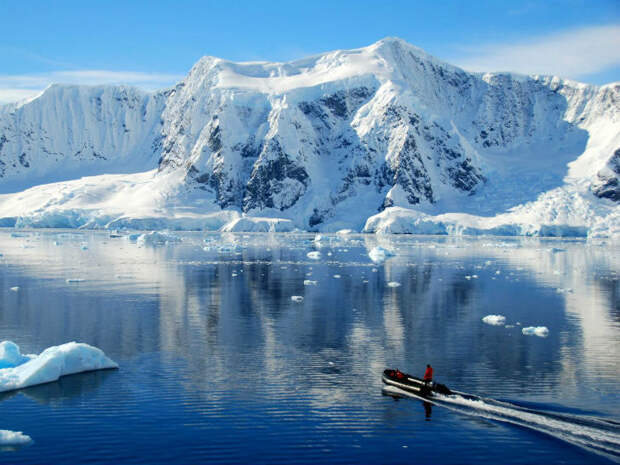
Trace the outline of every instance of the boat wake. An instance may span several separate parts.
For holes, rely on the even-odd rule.
[[[547,411],[520,406],[512,403],[485,398],[458,392],[448,395],[435,394],[430,398],[421,397],[393,386],[387,386],[383,388],[385,393],[402,397],[416,398],[423,401],[471,416],[483,417],[488,419],[516,425],[541,432],[604,456],[620,464],[620,423],[612,420],[589,416]]]

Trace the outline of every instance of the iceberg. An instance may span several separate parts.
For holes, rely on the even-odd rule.
[[[22,355],[17,345],[10,341],[3,341],[0,345],[0,392],[10,391],[40,384],[56,381],[62,376],[84,372],[103,369],[118,368],[118,364],[106,356],[102,350],[84,343],[71,342],[48,348],[38,355]]]
[[[487,324],[496,326],[500,326],[504,325],[506,321],[506,317],[502,315],[499,315],[491,314],[482,318],[482,321]]]
[[[32,441],[31,437],[22,433],[18,431],[0,430],[0,446],[10,446],[23,445],[31,443]]]
[[[240,217],[242,218],[237,218],[224,225],[220,230],[223,232],[290,232],[295,230],[294,224],[290,219],[276,218],[250,217]]]
[[[4,341],[0,343],[0,369],[7,368],[11,368],[25,363],[35,357],[34,355],[22,355],[17,345],[11,341]]]
[[[141,234],[137,239],[137,243],[139,246],[150,245],[161,245],[181,242],[181,239],[177,236],[171,234],[164,231],[160,232],[156,231],[150,231],[152,232]]]
[[[547,337],[549,333],[549,331],[547,327],[543,326],[538,326],[540,327],[530,327],[522,328],[522,334],[530,336],[530,335],[534,335],[540,337]]]
[[[374,263],[379,264],[385,261],[389,257],[394,256],[394,253],[380,246],[376,246],[368,254],[369,257]]]

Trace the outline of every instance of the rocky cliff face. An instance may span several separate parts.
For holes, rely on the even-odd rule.
[[[123,87],[53,87],[30,103],[0,109],[0,186],[35,179],[71,177],[71,173],[90,174],[158,169],[157,177],[179,179],[176,189],[185,198],[199,199],[206,209],[236,209],[248,214],[287,217],[304,229],[317,228],[346,216],[360,227],[366,217],[393,206],[431,211],[464,210],[502,198],[495,211],[527,201],[572,179],[596,196],[618,202],[620,86],[595,87],[549,77],[527,77],[508,74],[472,74],[442,62],[398,39],[386,39],[366,48],[329,53],[289,63],[234,63],[210,57],[201,58],[184,80],[171,90],[150,95]]]

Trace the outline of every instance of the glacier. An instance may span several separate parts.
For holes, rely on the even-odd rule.
[[[441,61],[400,39],[388,38],[361,49],[333,51],[286,63],[238,62],[203,56],[177,86],[152,93],[125,86],[84,86],[52,85],[36,98],[0,107],[0,226],[142,230],[305,231],[334,232],[347,229],[367,233],[416,234],[620,237],[620,82],[597,87],[551,76],[526,76],[508,73],[472,73]]]
[[[0,392],[10,391],[55,381],[62,376],[96,370],[118,368],[117,364],[106,356],[104,352],[97,348],[84,343],[71,342],[48,348],[38,355],[22,355],[17,345],[11,341],[2,341],[0,345]]]

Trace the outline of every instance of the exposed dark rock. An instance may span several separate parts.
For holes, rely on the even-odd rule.
[[[597,181],[595,181],[591,187],[592,193],[599,198],[606,198],[620,203],[620,182],[619,178],[620,172],[620,147],[614,153],[608,162],[605,169],[602,170],[597,173]]]
[[[19,161],[22,166],[29,169],[30,165],[26,158],[26,153],[22,153],[19,157]]]
[[[293,206],[305,191],[309,182],[309,177],[304,168],[296,164],[282,149],[277,140],[271,139],[266,144],[263,155],[266,160],[258,160],[247,184],[246,191],[243,201],[243,210],[246,211],[257,208],[276,208],[280,210],[284,210]],[[285,181],[295,181],[293,186]]]

